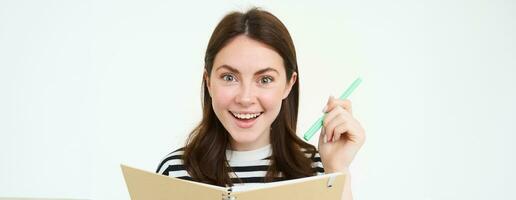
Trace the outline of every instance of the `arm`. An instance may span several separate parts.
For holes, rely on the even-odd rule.
[[[340,172],[344,173],[345,175],[345,179],[342,193],[341,200],[351,200],[353,199],[352,195],[351,186],[351,175],[348,169],[343,169],[345,170],[328,170],[327,173]]]
[[[365,131],[358,121],[352,116],[351,107],[351,102],[348,100],[338,100],[331,97],[325,110],[327,114],[324,119],[323,126],[319,139],[319,155],[320,153],[322,163],[326,172],[341,172],[346,174],[343,191],[342,200],[352,200],[351,181],[349,167],[353,160],[365,141]]]
[[[348,169],[347,175],[346,173],[344,185],[343,192],[341,200],[351,200],[353,199],[352,195],[351,186],[351,175]]]

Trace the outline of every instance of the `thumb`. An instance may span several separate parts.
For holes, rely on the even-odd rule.
[[[331,102],[332,101],[335,99],[332,95],[330,95],[327,102],[327,104],[328,106]]]
[[[331,103],[334,99],[334,98],[333,96],[329,96],[328,101],[327,99],[327,103],[323,109],[323,113],[326,113],[328,110],[331,104]]]

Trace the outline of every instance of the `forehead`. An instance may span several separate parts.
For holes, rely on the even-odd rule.
[[[262,43],[252,39],[244,35],[241,35],[234,38],[223,48],[218,52],[215,58],[212,71],[223,65],[229,65],[236,69],[242,73],[253,73],[261,69],[268,68],[276,69],[279,73],[284,75],[285,71],[282,57],[268,45]]]

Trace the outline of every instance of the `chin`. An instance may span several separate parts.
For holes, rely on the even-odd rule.
[[[251,143],[258,140],[260,134],[252,133],[241,132],[237,134],[230,134],[233,140],[238,143]]]

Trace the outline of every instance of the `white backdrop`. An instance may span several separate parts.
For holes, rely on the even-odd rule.
[[[492,0],[468,1],[450,0],[414,1],[404,0],[387,1],[375,0],[316,3],[292,1],[256,2],[214,1],[182,3],[167,1],[8,1],[0,1],[0,197],[54,197],[100,199],[130,199],[118,164],[123,163],[151,171],[155,170],[161,158],[173,149],[182,145],[187,134],[201,118],[200,93],[204,50],[214,26],[230,10],[246,10],[253,5],[269,10],[286,24],[295,42],[300,70],[301,92],[299,124],[300,135],[317,119],[329,95],[338,96],[358,75],[365,80],[352,96],[355,114],[367,131],[368,139],[352,166],[352,185],[355,198],[368,200],[387,199],[397,200],[516,199],[516,156],[515,137],[516,101],[516,4],[512,1]]]

